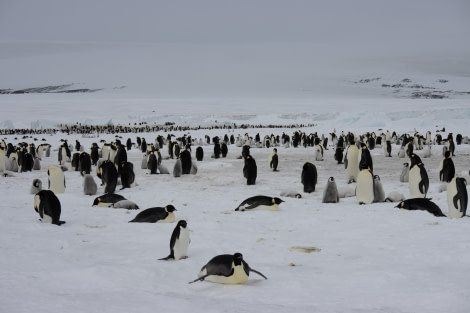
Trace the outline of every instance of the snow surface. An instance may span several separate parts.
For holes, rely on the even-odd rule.
[[[141,136],[151,143],[159,135],[168,136],[164,131],[155,133],[102,134],[87,137],[75,134],[2,135],[6,142],[50,143],[52,154],[41,161],[41,170],[24,173],[8,173],[0,178],[1,209],[0,214],[0,302],[3,312],[251,312],[468,312],[470,308],[470,244],[467,237],[470,219],[438,218],[426,212],[398,210],[395,203],[358,204],[355,197],[342,198],[338,204],[322,204],[321,199],[328,177],[334,176],[340,189],[354,190],[354,184],[347,185],[344,165],[336,164],[331,141],[323,161],[315,161],[313,148],[278,147],[279,172],[269,172],[268,158],[272,149],[252,147],[251,152],[258,164],[258,178],[255,186],[246,186],[242,173],[241,148],[230,144],[227,158],[211,159],[213,145],[204,145],[205,160],[197,162],[198,174],[176,178],[171,175],[150,175],[140,167],[143,155],[136,147],[127,153],[134,165],[137,186],[117,192],[144,208],[174,204],[177,220],[186,219],[191,232],[189,258],[178,261],[157,261],[169,254],[169,240],[175,224],[142,224],[128,223],[138,212],[92,206],[94,196],[82,195],[82,177],[67,164],[65,194],[57,194],[62,206],[62,226],[40,223],[29,191],[33,179],[40,178],[47,189],[47,167],[57,163],[57,150],[63,138],[73,145],[79,139],[86,152],[93,142],[113,142],[118,135],[123,142]],[[351,131],[357,135],[372,132],[395,131],[399,134],[431,131],[433,137],[444,127],[443,138],[449,133],[470,136],[470,114],[469,97],[452,95],[445,99],[410,99],[404,90],[394,92],[379,86],[408,78],[425,85],[439,85],[438,79],[449,79],[443,90],[469,91],[470,78],[458,65],[447,73],[430,61],[428,71],[392,66],[377,69],[373,64],[362,72],[359,65],[327,75],[318,74],[306,85],[321,87],[318,94],[295,83],[278,95],[276,80],[263,81],[264,95],[207,96],[207,89],[217,76],[212,71],[202,87],[193,85],[203,95],[177,97],[177,73],[163,95],[149,87],[142,93],[132,84],[139,71],[127,68],[104,74],[101,70],[110,69],[128,54],[135,56],[135,52],[124,49],[111,55],[109,63],[98,66],[96,80],[84,84],[88,87],[106,89],[92,94],[46,94],[0,95],[1,108],[0,129],[56,127],[64,123],[131,125],[136,123],[159,124],[170,122],[183,126],[212,128],[170,132],[177,137],[186,134],[195,139],[225,135],[290,134],[297,130],[322,135]],[[4,72],[11,74],[11,85],[4,74],[1,88],[22,88],[84,81],[91,70],[85,68],[73,78],[63,66],[76,57],[84,58],[69,66],[76,68],[91,54],[108,52],[105,48],[70,52],[59,50],[56,64],[51,54],[11,55],[0,60]],[[249,265],[267,276],[267,280],[253,273],[245,285],[221,285],[208,282],[188,283],[196,278],[201,267],[215,255],[241,252]],[[393,145],[392,158],[385,158],[381,148],[373,149],[374,173],[380,176],[386,194],[397,192],[409,196],[408,184],[398,181],[405,160],[397,156],[399,146]],[[285,190],[300,192],[302,199],[284,197],[278,211],[234,212],[237,205],[248,197],[260,194],[278,196]],[[430,178],[429,196],[447,214],[447,198],[438,179],[438,166],[442,156],[442,146],[433,145],[431,158],[422,158]],[[317,165],[319,180],[316,191],[310,194],[303,193],[300,178],[302,165],[308,161]],[[455,165],[457,174],[468,179],[470,145],[456,145]],[[213,126],[238,124],[295,126],[278,128],[218,129]],[[128,82],[117,81],[122,71],[131,70]],[[378,82],[358,84],[354,81],[381,76]],[[27,66],[37,66],[36,77],[27,76]],[[163,163],[171,171],[176,160],[164,158]],[[258,79],[248,75],[245,88]],[[310,254],[295,247],[315,248]],[[181,83],[183,87],[192,85],[189,78]],[[236,65],[227,72],[239,74]],[[218,60],[212,69],[228,60]],[[142,68],[147,83],[150,74]],[[243,81],[238,77],[230,85]],[[18,63],[29,65],[16,69]],[[97,196],[104,192],[100,185]],[[224,90],[219,84],[214,90]],[[112,89],[123,84],[126,88]]]

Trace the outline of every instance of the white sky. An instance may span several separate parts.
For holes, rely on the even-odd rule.
[[[337,42],[362,43],[391,46],[402,44],[419,45],[430,47],[451,44],[457,47],[469,46],[470,30],[470,0],[419,0],[415,1],[403,0],[345,0],[323,1],[299,0],[261,0],[239,1],[215,0],[136,0],[132,1],[116,0],[83,0],[79,1],[57,0],[1,0],[0,5],[0,40],[106,41],[193,42],[249,42],[253,41],[327,43]]]

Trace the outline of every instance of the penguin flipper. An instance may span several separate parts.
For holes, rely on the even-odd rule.
[[[267,277],[260,272],[251,268],[250,267],[250,272],[253,272],[261,276],[266,279],[269,279]]]
[[[203,281],[204,279],[210,275],[213,275],[211,274],[207,274],[205,275],[204,275],[200,277],[199,277],[196,279],[192,281],[188,282],[188,284],[194,283],[198,281]]]

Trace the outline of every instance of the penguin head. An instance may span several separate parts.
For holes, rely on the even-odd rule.
[[[373,179],[377,181],[380,181],[380,179],[379,175],[374,175]]]
[[[237,252],[233,256],[233,261],[235,266],[240,265],[242,264],[243,258],[242,254]]]
[[[168,205],[165,207],[165,211],[169,212],[173,212],[177,210],[176,209],[173,205]]]
[[[277,197],[276,197],[272,198],[273,205],[274,204],[278,204],[278,205],[283,202],[284,202],[283,200]]]
[[[405,203],[406,202],[402,201],[396,206],[395,207],[395,208],[404,209],[405,207]]]
[[[180,220],[177,225],[179,227],[185,228],[187,227],[187,223],[186,220]]]
[[[335,182],[334,177],[329,177],[328,182],[331,183]]]
[[[101,201],[101,199],[102,198],[99,197],[95,198],[93,203],[92,206],[100,205],[99,204]]]
[[[446,159],[450,157],[450,151],[448,150],[446,150],[444,154],[444,156]]]

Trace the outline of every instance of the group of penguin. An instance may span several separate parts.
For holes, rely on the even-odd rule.
[[[49,190],[43,189],[40,179],[34,179],[31,191],[34,195],[34,208],[44,222],[61,225],[66,222],[60,220],[61,208],[60,202],[55,193],[63,193],[65,189],[64,166],[65,162],[70,161],[73,169],[79,171],[84,177],[84,194],[95,195],[98,189],[91,174],[91,165],[97,166],[97,176],[101,179],[106,193],[94,200],[93,205],[119,207],[131,210],[139,209],[136,204],[115,193],[118,177],[120,177],[123,188],[130,188],[135,180],[132,164],[127,161],[124,145],[103,145],[100,158],[98,151],[98,146],[93,144],[89,155],[76,141],[76,150],[81,151],[72,155],[66,140],[59,148],[59,166],[48,167]],[[380,178],[373,174],[373,162],[366,142],[354,140],[350,137],[344,161],[348,182],[357,182],[355,194],[360,204],[367,204],[384,198],[383,188],[380,192]],[[437,205],[426,197],[429,186],[429,179],[419,156],[412,152],[409,146],[405,149],[410,160],[407,164],[410,189],[410,198],[406,200],[402,199],[396,207],[409,210],[425,210],[437,216],[445,216]],[[242,283],[246,281],[250,272],[254,272],[266,278],[263,274],[249,267],[239,252],[232,255],[220,255],[215,257],[202,267],[197,279],[192,282],[205,280],[224,283]],[[465,216],[468,199],[465,179],[455,176],[452,160],[453,150],[447,147],[439,171],[440,180],[448,183],[447,189],[449,209],[449,216],[456,218]],[[161,260],[186,258],[190,239],[186,220],[180,220],[173,231],[170,241],[170,254]],[[0,155],[2,165],[16,158],[19,172],[28,170],[23,160],[29,160],[24,154],[32,153],[34,160],[50,155],[50,144],[41,144],[36,150],[23,144],[20,148]],[[177,210],[171,205],[164,207],[155,207],[141,211],[131,222],[174,222],[175,218],[173,212]],[[253,209],[277,210],[283,200],[277,197],[255,196],[245,200],[234,210],[241,211]],[[244,161],[243,173],[248,185],[255,185],[257,172],[256,162],[250,153],[250,146],[245,143],[242,147],[242,157]],[[302,168],[301,181],[306,193],[314,192],[317,181],[316,165],[307,161]],[[142,163],[142,169],[146,162],[148,169],[156,164],[161,173],[167,173],[161,165],[161,155],[154,145],[146,145],[144,140],[139,146],[145,145],[148,149]],[[339,202],[339,197],[334,177],[329,177],[323,196],[323,203]],[[182,149],[176,162],[181,167],[181,173],[187,174],[191,173],[191,157],[188,149]],[[272,171],[277,171],[278,163],[277,149],[275,147],[269,157],[269,166]],[[314,145],[323,147],[316,149],[315,160],[322,160],[324,143],[315,136]],[[197,159],[201,160],[202,147],[197,147],[196,154]],[[0,152],[8,150],[9,146],[3,142],[0,146]],[[390,155],[390,144],[386,144],[386,151]],[[189,158],[184,156],[187,150]],[[264,146],[270,145],[267,140]],[[3,166],[2,171],[9,169]],[[353,168],[358,163],[357,170]],[[335,153],[336,160],[339,153]],[[175,151],[173,146],[170,151]]]

